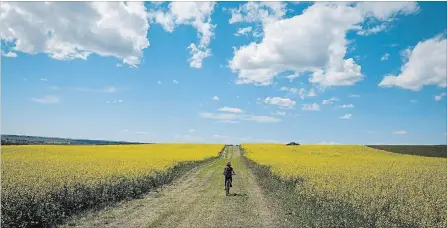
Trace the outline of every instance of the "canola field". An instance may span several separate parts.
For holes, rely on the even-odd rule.
[[[1,189],[1,195],[2,227],[31,227],[52,226],[72,214],[86,209],[97,208],[123,199],[136,197],[158,186],[168,182],[178,175],[182,167],[191,167],[194,162],[201,161],[217,157],[225,145],[163,144],[153,144],[151,145],[119,145],[97,146],[75,146],[41,145],[23,146],[2,146]]]
[[[265,144],[248,144],[242,146],[248,159],[260,165],[268,166],[273,174],[283,179],[296,182],[294,193],[308,199],[316,204],[334,211],[339,210],[352,209],[367,221],[365,226],[384,227],[447,227],[447,158],[437,158],[398,154],[382,151],[364,146],[348,145],[310,145],[292,146]],[[334,218],[337,214],[331,214],[328,219]]]

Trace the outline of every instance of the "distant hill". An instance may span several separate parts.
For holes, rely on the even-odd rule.
[[[1,145],[40,145],[44,144],[53,145],[111,145],[134,144],[143,144],[145,143],[133,142],[116,141],[98,140],[74,139],[63,138],[33,136],[13,135],[1,135]]]

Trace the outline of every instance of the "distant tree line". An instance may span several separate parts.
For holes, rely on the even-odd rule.
[[[133,144],[142,144],[144,143],[128,142],[116,141],[96,140],[74,139],[55,138],[43,137],[26,136],[14,135],[2,135],[1,140],[1,145],[40,145],[44,144],[53,145],[110,145]]]

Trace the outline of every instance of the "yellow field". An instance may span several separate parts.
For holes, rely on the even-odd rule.
[[[9,210],[11,216],[2,215],[2,225],[10,223],[14,220],[31,221],[39,217],[39,213],[43,214],[51,219],[65,215],[52,216],[47,213],[58,213],[68,205],[75,208],[63,213],[70,213],[79,209],[103,203],[137,195],[157,185],[162,184],[174,175],[170,169],[180,163],[197,161],[218,156],[224,145],[165,144],[155,144],[151,145],[124,145],[88,146],[2,146],[2,170],[2,211]],[[32,207],[36,204],[37,208],[30,208],[31,215],[20,218],[16,210],[21,210],[22,214],[27,212],[27,207]],[[55,205],[48,208],[47,203]]]
[[[367,218],[373,218],[378,227],[392,227],[392,224],[412,224],[421,227],[447,227],[447,159],[397,154],[382,151],[363,146],[327,145],[311,145],[291,146],[264,144],[248,144],[242,145],[246,152],[246,156],[258,164],[270,166],[273,173],[287,179],[303,180],[302,185],[297,188],[297,194],[329,202],[340,202],[347,203],[360,213]]]

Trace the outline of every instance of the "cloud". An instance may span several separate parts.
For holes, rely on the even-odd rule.
[[[361,30],[357,32],[358,35],[365,36],[372,35],[386,30],[389,26],[389,22],[386,22],[379,25],[374,26],[374,27]]]
[[[285,86],[284,86],[279,89],[282,91],[288,91],[291,89]],[[292,89],[293,89],[293,88],[292,87]]]
[[[285,116],[286,114],[286,112],[277,111],[276,113],[275,111],[275,115],[281,116]]]
[[[413,14],[418,12],[420,8],[416,2],[389,2],[385,3],[385,2],[381,3],[375,2],[362,2],[357,4],[359,9],[368,17],[373,17],[378,20],[383,21],[389,20],[391,18],[401,15],[408,15]]]
[[[100,89],[86,88],[84,87],[76,88],[77,91],[87,92],[104,93],[115,93],[119,91],[120,90],[116,87],[112,86],[107,86],[105,87]]]
[[[238,123],[238,121],[230,120],[219,120],[221,121],[217,121],[217,123],[228,123],[233,124]]]
[[[352,104],[344,104],[346,105],[341,105],[337,107],[339,108],[352,108],[356,107]]]
[[[357,94],[349,94],[348,97],[353,98],[358,98],[361,96]]]
[[[180,83],[176,80],[173,80],[174,85],[175,84],[179,84]]]
[[[117,88],[113,86],[108,86],[101,90],[101,92],[106,93],[114,93],[118,91],[118,88]]]
[[[219,97],[218,96],[214,96],[213,95],[212,100],[218,101],[219,99]]]
[[[302,110],[307,111],[318,111],[320,110],[320,106],[318,104],[314,103],[312,104],[303,104],[302,109]]]
[[[413,12],[407,5],[418,5],[414,3],[409,3],[394,5],[389,9],[387,3],[374,2],[374,4],[332,3],[318,2],[309,7],[300,14],[290,18],[282,19],[282,12],[273,17],[271,13],[260,13],[256,4],[246,4],[233,12],[230,22],[263,22],[263,36],[261,42],[252,42],[247,45],[235,48],[233,57],[229,62],[229,66],[233,72],[238,73],[237,84],[271,85],[274,78],[289,72],[295,75],[310,72],[309,81],[323,87],[338,86],[350,86],[362,80],[364,76],[359,65],[351,58],[345,58],[349,43],[346,39],[347,32],[360,29],[362,24],[366,19],[371,20],[375,19],[385,21],[397,15]],[[246,14],[238,13],[247,11]]]
[[[309,97],[313,97],[317,96],[317,94],[315,88],[311,88],[311,89],[308,94],[307,96]]]
[[[304,99],[306,95],[305,93],[305,89],[304,88],[301,88],[298,90],[298,94],[301,99]],[[313,91],[309,92],[309,95],[311,92]]]
[[[447,67],[445,63],[447,62],[447,38],[442,38],[441,34],[432,38],[418,43],[413,49],[407,49],[403,57],[405,62],[401,69],[401,73],[398,75],[386,75],[378,85],[382,87],[391,87],[395,86],[415,91],[421,90],[423,86],[430,85],[436,85],[440,87],[447,87]]]
[[[248,35],[248,32],[249,34],[252,30],[252,28],[250,25],[249,27],[239,28],[235,34],[233,35],[238,36],[243,36]]]
[[[435,101],[439,101],[443,98],[441,97],[447,96],[447,93],[445,92],[442,93],[438,95],[435,95],[434,97]]]
[[[287,108],[291,108],[296,105],[296,101],[291,100],[290,98],[272,97],[268,97],[264,99],[264,103],[274,105],[276,105]]]
[[[10,52],[6,53],[2,51],[1,54],[3,56],[13,58],[17,57],[17,54],[13,52],[9,51]]]
[[[31,100],[33,100],[35,102],[43,104],[55,104],[60,102],[60,99],[58,97],[54,96],[43,96],[45,97],[37,98],[31,98]]]
[[[215,25],[211,23],[211,14],[213,13],[215,4],[214,2],[171,2],[166,10],[160,8],[156,11],[152,11],[148,13],[150,20],[161,25],[167,32],[173,32],[178,25],[189,25],[197,30],[197,35],[199,40],[198,44],[192,43],[187,47],[190,52],[190,56],[189,60],[191,68],[201,68],[203,60],[211,55],[211,49],[208,47],[214,34]]]
[[[315,88],[311,88],[307,94],[306,95],[306,90],[303,88],[291,88],[283,86],[283,87],[280,88],[281,91],[286,91],[293,95],[297,95],[302,99],[304,99],[306,97],[313,97],[317,95],[316,92]]]
[[[163,83],[161,81],[157,81],[157,84],[161,85]]]
[[[127,65],[135,66],[139,64],[145,48],[149,47],[147,36],[149,25],[145,6],[143,2],[48,2],[44,3],[16,2],[3,2],[0,11],[1,16],[0,27],[1,39],[13,46],[11,50],[31,54],[44,53],[57,60],[86,59],[92,54],[97,54],[101,56],[110,56],[120,59]]]
[[[412,104],[419,102],[417,100],[413,99],[409,101],[412,103],[414,103]]]
[[[121,67],[124,66],[120,63],[117,63],[116,66],[117,67]]]
[[[335,83],[331,78],[340,78],[336,74],[338,69],[345,71],[344,66],[349,67],[355,75],[354,77],[348,76],[349,83],[356,81],[359,68],[351,60],[347,60],[347,64],[337,62],[337,66],[335,66],[326,70],[319,70],[328,64],[331,54],[343,61],[345,45],[344,32],[338,35],[330,33],[331,27],[335,26],[341,31],[350,29],[351,25],[346,25],[347,20],[361,21],[361,15],[348,7],[331,7],[328,5],[317,3],[308,8],[300,15],[267,24],[264,28],[264,37],[260,43],[253,42],[248,45],[235,50],[233,59],[229,62],[229,66],[233,71],[238,73],[238,82],[242,84],[254,83],[252,84],[268,85],[272,83],[273,78],[283,72],[291,71],[298,73],[309,71],[317,72],[313,78],[312,82],[326,84]],[[343,17],[337,17],[338,14],[343,14]],[[338,83],[346,83],[342,81]],[[295,42],[298,40],[302,42]]]
[[[282,121],[279,119],[274,117],[266,116],[259,116],[253,115],[245,118],[243,119],[246,120],[253,121],[263,123],[272,123]]]
[[[336,97],[332,97],[332,98],[325,100],[322,101],[322,104],[326,105],[329,104],[333,104],[334,102],[340,100]]]
[[[230,9],[231,17],[229,22],[230,24],[239,23],[261,23],[265,24],[274,22],[279,20],[285,15],[286,11],[286,4],[279,2],[248,2],[235,9]]]
[[[224,107],[223,108],[219,108],[218,111],[226,112],[237,113],[243,113],[244,111],[238,108]]]
[[[404,130],[397,130],[399,131],[394,131],[393,134],[398,135],[403,135],[408,133]]]
[[[46,82],[49,81],[45,78],[40,78],[40,81]]]
[[[351,119],[352,115],[353,114],[346,114],[342,116],[341,115],[340,119]]]
[[[281,120],[280,119],[268,116],[247,115],[242,115],[239,113],[216,113],[203,112],[198,114],[203,118],[213,119],[220,120],[217,122],[224,123],[237,123],[237,120],[253,121],[263,123],[269,123],[278,122]]]
[[[231,113],[215,113],[203,112],[199,114],[202,118],[216,119],[219,120],[232,120],[239,119],[240,117],[240,115]]]
[[[190,63],[190,67],[195,68],[202,68],[202,64],[203,60],[204,59],[210,56],[211,56],[211,50],[209,49],[202,49],[198,47],[193,43],[191,43],[189,47],[188,45],[188,49],[190,49],[190,53],[191,57],[188,59]]]
[[[189,132],[191,132],[191,133],[196,131],[194,129],[190,129]]]
[[[113,100],[111,101],[106,101],[106,103],[111,104],[109,103],[114,103],[114,104],[118,103],[122,103],[125,101],[121,100]]]
[[[136,132],[136,134],[148,134],[148,132],[140,131],[142,132]]]
[[[357,4],[359,9],[362,10],[366,17],[366,19],[369,19],[370,24],[377,24],[370,28],[363,28],[356,34],[365,36],[372,35],[384,31],[388,30],[392,22],[397,20],[397,16],[404,15],[408,15],[418,13],[419,7],[416,2],[390,2],[390,4],[386,3],[377,3],[365,2],[361,2]]]
[[[385,53],[381,58],[381,61],[389,60],[388,59],[390,55],[389,53]]]

